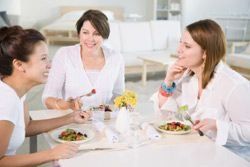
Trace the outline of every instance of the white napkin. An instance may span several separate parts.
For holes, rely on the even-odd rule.
[[[141,127],[146,133],[147,137],[151,140],[160,139],[161,137],[161,135],[156,131],[154,127],[153,127],[147,123],[143,123],[142,122]]]
[[[95,127],[98,132],[103,132],[105,128],[106,127],[104,123],[95,119],[93,119],[93,123]]]
[[[106,125],[102,122],[97,120],[94,120],[93,123],[95,127],[97,130],[98,131],[102,133],[103,131],[105,135],[110,143],[115,143],[119,142],[119,134],[114,130],[109,127],[105,126]]]
[[[107,138],[110,143],[118,143],[119,141],[119,134],[117,132],[110,128],[105,128],[105,131],[104,132]]]

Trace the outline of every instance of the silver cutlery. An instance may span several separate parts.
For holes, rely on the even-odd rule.
[[[179,109],[180,114],[181,113],[185,120],[189,121],[192,125],[195,125],[191,117],[187,111],[188,110],[188,106],[186,105],[182,106],[180,106]],[[204,136],[204,133],[200,130],[199,129],[197,130],[200,136]]]
[[[96,94],[96,90],[94,89],[92,89],[89,93],[81,95],[82,96],[78,96],[78,98],[81,98],[85,96],[93,96],[91,95]]]

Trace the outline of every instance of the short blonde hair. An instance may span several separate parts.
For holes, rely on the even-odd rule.
[[[214,70],[217,64],[222,60],[223,60],[226,52],[226,43],[225,36],[220,26],[214,21],[209,19],[204,19],[206,20],[201,20],[193,23],[187,26],[186,29],[190,34],[195,42],[199,44],[199,45],[205,52],[206,56],[204,68],[202,75],[202,88],[204,89],[212,78],[213,78]]]

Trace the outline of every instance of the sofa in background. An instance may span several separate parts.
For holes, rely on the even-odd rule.
[[[250,42],[233,42],[232,45],[231,49],[231,53],[226,56],[226,61],[229,66],[240,73],[245,77],[248,79],[250,79]],[[244,48],[242,52],[238,52],[237,50],[242,47]]]
[[[176,53],[177,46],[181,35],[181,30],[180,21],[172,20],[162,20],[160,21],[135,22],[110,22],[110,27],[111,31],[109,39],[106,42],[106,44],[118,51],[124,56],[125,63],[125,67],[126,74],[133,73],[142,73],[142,61],[137,56],[169,56],[172,54]],[[148,71],[164,70],[167,68],[154,64],[151,65],[153,66],[149,66]]]

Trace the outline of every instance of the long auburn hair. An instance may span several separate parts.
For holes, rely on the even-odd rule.
[[[193,23],[187,26],[186,29],[190,34],[195,42],[198,43],[201,48],[205,51],[206,57],[204,64],[204,68],[202,74],[202,88],[204,89],[212,78],[213,78],[215,68],[218,63],[222,60],[223,60],[226,52],[226,43],[225,36],[220,26],[214,21],[209,19],[204,19],[206,20],[201,20]]]

